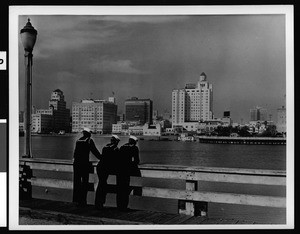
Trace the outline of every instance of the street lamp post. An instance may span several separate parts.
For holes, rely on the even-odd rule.
[[[25,111],[24,109],[25,115],[24,121],[25,135],[24,157],[26,157],[30,158],[32,157],[31,146],[31,125],[32,95],[31,91],[32,85],[32,59],[33,55],[32,53],[36,40],[37,32],[31,24],[29,18],[28,21],[24,27],[20,32],[21,38],[21,39],[25,52],[24,57],[25,55]]]

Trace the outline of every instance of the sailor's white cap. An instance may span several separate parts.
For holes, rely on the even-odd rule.
[[[138,138],[134,136],[130,136],[129,138],[134,140],[137,141],[138,141]]]
[[[91,133],[92,132],[90,128],[86,127],[84,127],[83,130],[84,131]]]
[[[114,138],[119,141],[120,141],[120,138],[116,135],[112,135],[112,138]]]

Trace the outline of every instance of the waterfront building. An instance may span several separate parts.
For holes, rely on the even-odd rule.
[[[196,131],[197,131],[199,124],[199,122],[186,122],[181,125],[183,128],[183,130],[188,131],[193,131],[191,132]]]
[[[233,128],[238,127],[243,127],[244,125],[234,122],[231,124]]]
[[[32,114],[32,121],[35,121],[31,128],[33,132],[37,132],[41,133],[48,132],[58,132],[62,130],[66,132],[70,132],[70,110],[66,108],[66,101],[64,100],[64,96],[62,90],[57,89],[52,92],[50,97],[48,109],[36,109],[33,105]]]
[[[231,126],[232,125],[232,121],[230,115],[230,111],[224,111],[223,117],[221,119],[222,125],[225,127]]]
[[[53,131],[56,132],[60,132],[58,131],[63,130],[66,132],[70,132],[70,110],[66,108],[66,101],[64,100],[64,96],[63,92],[59,89],[55,89],[51,94],[51,96],[49,102],[49,109],[38,109],[36,110],[36,114],[52,115],[53,117]]]
[[[153,110],[153,104],[152,100],[148,99],[138,99],[137,97],[133,97],[130,99],[125,100],[125,121],[128,122],[134,122],[138,124],[136,125],[143,125],[146,123],[152,124]]]
[[[31,132],[36,133],[48,133],[52,132],[54,128],[53,129],[54,120],[53,115],[44,114],[36,113],[37,114],[32,114],[32,119]]]
[[[70,132],[70,109],[66,109],[66,101],[64,100],[64,96],[63,92],[59,89],[57,89],[53,91],[51,95],[51,99],[49,101],[49,108],[54,110],[53,111],[53,119],[54,131],[57,132],[63,130],[66,132]]]
[[[252,133],[254,133],[259,134],[264,132],[267,128],[267,126],[272,125],[273,125],[273,122],[271,121],[250,121],[248,125],[249,128]]]
[[[286,109],[283,105],[282,107],[277,109],[277,122],[276,126],[277,132],[282,133],[286,133]]]
[[[83,100],[80,102],[73,102],[72,107],[72,132],[81,132],[84,127],[88,127],[94,132],[103,134],[112,132],[112,125],[116,123],[117,117],[117,106],[114,102],[110,101],[102,100]]]
[[[161,126],[164,131],[166,128],[171,128],[172,127],[172,123],[168,120],[164,119],[160,121],[159,122],[159,123]]]
[[[265,121],[269,120],[266,118],[268,118],[267,113],[267,109],[265,109],[261,107],[256,106],[254,109],[250,109],[250,121]]]
[[[202,121],[209,120],[213,118],[213,114],[212,110],[213,104],[213,90],[212,85],[206,79],[208,78],[204,72],[200,76],[197,84],[186,84],[185,88],[180,89],[176,89],[172,91],[172,125],[183,125],[190,122],[197,122]],[[194,126],[193,124],[189,126]]]
[[[116,124],[112,124],[112,133],[115,134],[120,134],[122,131],[122,124],[118,123]]]
[[[161,125],[159,124],[152,125],[148,124],[145,124],[143,127],[143,135],[146,136],[161,136]]]
[[[121,134],[126,135],[128,132],[129,125],[127,123],[123,122],[119,122],[121,121],[117,122],[117,123],[112,125],[112,133],[117,134]]]
[[[166,128],[165,130],[165,134],[166,133],[173,135],[174,134],[174,130],[171,126],[170,128]]]
[[[129,126],[127,131],[126,129],[126,134],[131,135],[143,135],[143,127],[145,126],[141,125],[138,125],[140,126]]]
[[[210,134],[219,126],[223,126],[223,124],[222,120],[218,119],[211,119],[213,120],[208,120],[199,122],[199,123],[198,127],[197,132],[201,134]]]
[[[231,126],[232,125],[232,121],[231,118],[226,118],[228,117],[224,118],[221,118],[222,125],[225,127]]]

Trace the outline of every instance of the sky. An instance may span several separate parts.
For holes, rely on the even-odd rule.
[[[285,105],[286,83],[285,39],[285,15],[147,15],[134,16],[116,15],[100,16],[72,15],[25,15],[19,17],[19,30],[24,27],[29,17],[33,26],[38,32],[37,39],[33,52],[33,105],[37,108],[48,109],[48,103],[52,91],[58,88],[63,91],[68,108],[72,107],[72,102],[77,102],[83,99],[106,99],[114,94],[117,101],[119,114],[123,112],[125,99],[133,97],[153,99],[153,108],[161,114],[166,111],[171,112],[171,97],[173,89],[184,88],[186,83],[197,83],[202,72],[206,73],[208,82],[213,85],[213,112],[215,117],[222,117],[224,110],[230,110],[232,119],[236,122],[249,121],[250,117],[250,109],[259,106],[268,109],[268,113],[272,115],[272,120],[277,121],[277,108]],[[19,67],[20,111],[24,108],[25,73],[24,68],[24,50],[19,39]]]

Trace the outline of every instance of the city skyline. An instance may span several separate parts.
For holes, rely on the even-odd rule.
[[[285,72],[285,24],[284,15],[201,15],[139,16],[25,16],[19,17],[19,30],[25,25],[28,17],[38,32],[38,37],[33,53],[34,58],[33,75],[33,103],[38,109],[47,106],[46,94],[58,88],[64,91],[68,109],[73,102],[88,98],[97,99],[106,99],[114,93],[119,111],[124,113],[124,100],[135,96],[139,98],[150,98],[153,102],[153,108],[162,114],[165,110],[171,113],[172,103],[172,90],[180,88],[189,83],[196,83],[201,73],[206,72],[208,81],[214,86],[213,99],[213,112],[215,117],[222,117],[224,111],[229,109],[234,122],[246,121],[250,119],[249,110],[258,105],[264,107],[273,116],[272,120],[276,120],[276,109],[286,104],[284,99],[286,83]],[[20,110],[22,110],[24,91],[24,70],[23,63],[24,57],[21,43],[19,43],[19,64]]]

